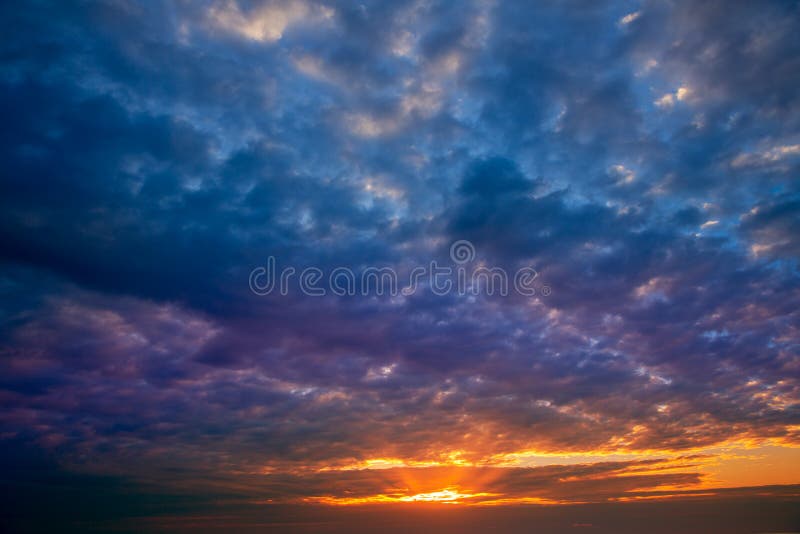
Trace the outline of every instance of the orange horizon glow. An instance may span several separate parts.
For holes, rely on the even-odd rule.
[[[792,485],[800,483],[800,448],[790,443],[771,441],[740,440],[711,447],[677,451],[610,451],[558,452],[529,450],[493,456],[489,461],[466,461],[462,450],[441,454],[439,460],[406,459],[395,457],[375,457],[336,466],[323,466],[315,471],[321,475],[356,474],[385,488],[372,493],[358,493],[362,488],[355,486],[350,490],[303,497],[296,502],[341,506],[381,504],[409,505],[414,504],[432,504],[469,506],[540,505],[544,506],[578,504],[586,502],[624,502],[712,497],[724,490]],[[569,475],[558,479],[557,484],[625,483],[625,487],[617,494],[600,495],[596,498],[563,498],[547,494],[550,488],[528,494],[510,494],[498,489],[498,482],[505,476],[519,470],[525,471],[561,467],[589,468],[610,465],[610,470]],[[648,477],[658,478],[671,475],[677,477],[677,483],[652,483]]]

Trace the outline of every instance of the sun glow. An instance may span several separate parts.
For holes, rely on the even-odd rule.
[[[460,505],[464,506],[553,505],[603,501],[683,499],[712,496],[729,487],[753,487],[774,484],[793,484],[797,482],[800,449],[778,440],[769,441],[744,438],[712,446],[688,450],[634,450],[566,452],[527,450],[493,456],[482,461],[466,460],[462,451],[438,454],[435,460],[406,459],[389,456],[364,459],[358,462],[316,469],[314,474],[324,480],[339,481],[339,490],[299,499],[303,502],[338,506],[381,504]],[[598,484],[612,484],[619,488],[615,495],[591,495],[590,488]],[[527,491],[518,490],[518,484],[526,480],[549,481]]]
[[[487,493],[462,493],[456,488],[446,488],[437,492],[421,493],[416,495],[400,498],[400,501],[407,502],[439,502],[457,504],[461,500],[479,497],[493,496],[495,494]]]
[[[382,494],[370,496],[350,498],[340,498],[327,496],[308,499],[308,501],[325,504],[340,505],[350,505],[380,503],[414,503],[414,502],[425,503],[461,504],[471,499],[475,499],[487,497],[494,497],[498,494],[485,492],[471,493],[466,490],[462,490],[457,486],[452,486],[436,491],[428,492],[411,495],[389,494]]]

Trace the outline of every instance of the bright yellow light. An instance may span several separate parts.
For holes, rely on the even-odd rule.
[[[305,499],[306,502],[314,502],[333,505],[351,505],[381,503],[413,503],[413,502],[424,503],[460,504],[471,499],[475,499],[487,497],[497,497],[496,493],[471,493],[461,490],[457,487],[448,487],[441,490],[411,495],[404,495],[394,494],[390,495],[384,494],[353,498],[328,496]]]
[[[462,499],[467,499],[493,495],[488,493],[476,493],[472,494],[468,493],[462,493],[454,488],[446,488],[439,491],[419,494],[411,496],[401,497],[399,500],[403,502],[434,502],[457,503]]]

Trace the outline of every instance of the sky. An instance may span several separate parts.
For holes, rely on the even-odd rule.
[[[361,531],[526,532],[536,523],[542,532],[751,532],[800,529],[800,6],[794,1],[392,1],[267,0],[161,1],[94,0],[0,4],[0,484],[5,492],[0,527],[9,531],[196,531],[357,532]],[[409,285],[415,268],[450,271],[445,288],[426,275]],[[396,275],[399,287],[378,289],[385,273]],[[499,272],[507,281],[490,290]]]

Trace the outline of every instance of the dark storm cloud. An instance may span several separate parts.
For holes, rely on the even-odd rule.
[[[446,461],[454,451],[474,463],[522,450],[685,449],[736,439],[781,438],[795,443],[798,418],[798,211],[797,6],[790,3],[645,3],[359,4],[294,2],[139,5],[120,1],[2,8],[0,227],[2,342],[0,353],[0,436],[47,454],[71,470],[157,478],[172,472],[186,486],[239,472],[257,489],[259,472],[284,473],[287,481],[271,495],[315,496],[357,474],[303,478],[286,474],[380,457]],[[486,265],[534,267],[554,294],[539,298],[437,296],[426,290],[404,297],[306,298],[299,294],[256,297],[247,288],[248,273],[273,254],[283,266],[411,267],[447,259],[450,242],[468,238]],[[622,478],[540,494],[553,500],[629,494],[638,488],[698,482],[695,470],[676,474],[643,475],[642,487]],[[534,496],[534,471],[508,471],[497,492]]]

